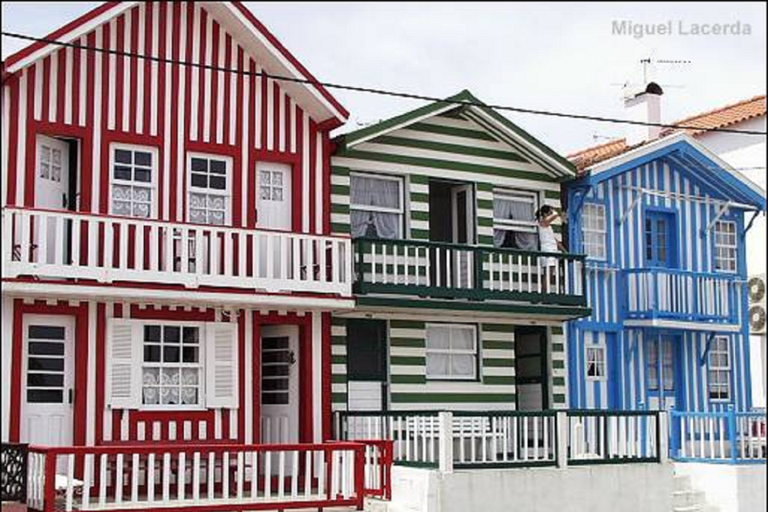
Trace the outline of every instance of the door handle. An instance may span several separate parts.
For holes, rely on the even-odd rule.
[[[62,196],[62,206],[64,209],[68,209],[68,198],[66,193],[63,193]]]
[[[290,364],[291,366],[295,364],[296,362],[295,352],[294,351],[290,351]]]
[[[71,387],[69,390],[68,388],[68,396],[69,404],[73,404],[74,402],[74,391]]]

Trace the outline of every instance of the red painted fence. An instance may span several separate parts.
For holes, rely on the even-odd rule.
[[[47,512],[56,510],[167,511],[183,509],[193,511],[218,511],[314,508],[347,506],[362,509],[365,495],[389,499],[391,492],[392,443],[384,440],[319,444],[253,445],[213,443],[155,444],[133,444],[91,447],[30,447],[27,503],[30,509]]]

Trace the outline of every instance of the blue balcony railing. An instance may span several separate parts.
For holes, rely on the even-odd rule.
[[[655,319],[699,322],[738,323],[738,305],[741,283],[736,275],[704,273],[675,269],[651,268],[649,269],[632,269],[624,271],[625,299],[626,316],[630,319]]]

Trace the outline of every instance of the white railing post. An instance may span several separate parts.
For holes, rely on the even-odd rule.
[[[453,473],[453,413],[448,411],[443,411],[438,414],[438,445],[439,469],[441,473]]]
[[[669,413],[666,411],[660,411],[657,418],[658,424],[657,429],[658,437],[657,442],[659,462],[663,464],[669,462],[669,438],[671,434],[669,427]]]
[[[567,411],[557,411],[555,417],[556,441],[556,454],[557,468],[566,469],[568,465],[568,434],[569,432]]]

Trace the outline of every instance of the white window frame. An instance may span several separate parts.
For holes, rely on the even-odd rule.
[[[587,381],[607,381],[608,375],[608,366],[607,349],[605,343],[599,343],[595,344],[587,344],[585,347],[584,359],[585,365],[585,376]],[[589,357],[591,353],[595,353],[600,354],[600,357],[594,359],[595,364],[598,369],[598,375],[589,375],[589,370],[590,364],[593,360]]]
[[[141,336],[141,345],[139,365],[142,380],[139,384],[140,392],[140,410],[157,411],[193,411],[208,410],[206,392],[207,372],[207,334],[205,322],[192,322],[159,319],[155,320],[142,320],[140,328]],[[198,352],[198,363],[186,366],[182,363],[171,363],[171,368],[179,368],[190,367],[199,368],[198,383],[198,404],[143,404],[143,373],[145,368],[162,368],[164,363],[144,362],[144,347],[146,342],[144,338],[144,327],[152,325],[158,325],[162,328],[168,326],[181,327],[195,327],[199,329]],[[180,354],[181,359],[184,354]]]
[[[738,243],[737,222],[730,220],[718,220],[715,224],[712,232],[714,236],[714,268],[716,272],[727,273],[738,273]],[[724,225],[728,225],[732,226],[734,239],[733,244],[726,244],[718,243],[718,238],[719,231]],[[733,268],[720,268],[718,263],[722,261],[728,263],[732,263]],[[724,260],[719,256],[720,249],[726,251],[730,254]]]
[[[521,189],[500,188],[493,190],[493,196],[492,201],[499,199],[518,199],[522,198],[533,203],[533,211],[535,212],[540,207],[540,196],[538,192]],[[524,232],[537,233],[538,228],[538,224],[535,219],[528,221],[523,221],[507,219],[497,219],[494,215],[493,222],[493,229],[497,230],[512,231],[520,231]]]
[[[157,193],[158,172],[159,168],[159,152],[157,147],[122,143],[111,143],[109,147],[109,214],[114,216],[113,194],[115,185],[148,188],[151,194],[150,215],[145,219],[157,219],[158,215],[158,203],[159,199]],[[116,150],[122,150],[134,152],[138,151],[150,153],[152,156],[151,179],[149,183],[139,182],[124,180],[114,178],[115,156]],[[130,216],[131,218],[144,219],[143,217]]]
[[[428,366],[425,359],[425,370],[427,380],[442,381],[440,380],[463,381],[473,382],[479,380],[479,366],[480,356],[477,325],[473,324],[427,323],[425,327],[425,345],[426,359],[428,359],[430,354],[457,355],[470,355],[474,357],[473,372],[471,376],[458,375],[430,375],[426,370]],[[472,331],[473,349],[469,350],[461,349],[437,349],[429,348],[429,331],[431,327],[466,329]]]
[[[186,214],[186,221],[191,223],[190,217],[191,207],[191,195],[194,193],[223,196],[225,201],[225,217],[224,224],[220,227],[231,226],[232,222],[232,203],[233,159],[229,156],[214,153],[188,152],[186,162],[187,191],[185,195],[187,203]],[[225,171],[226,186],[224,190],[197,187],[192,185],[192,175],[191,162],[193,158],[197,158],[209,160],[219,160],[225,162]],[[214,224],[204,224],[215,226]]]
[[[351,221],[352,211],[361,211],[387,213],[396,214],[400,216],[400,220],[398,223],[398,238],[405,238],[404,233],[406,232],[405,225],[405,221],[406,217],[405,212],[405,180],[403,176],[390,175],[378,173],[354,171],[350,173],[350,192],[349,196],[350,202],[350,225]],[[366,205],[356,207],[352,201],[352,196],[351,192],[352,184],[352,178],[357,177],[372,179],[377,179],[397,182],[399,188],[400,208],[395,208],[381,207]]]
[[[597,202],[585,202],[582,208],[581,223],[582,250],[589,259],[601,261],[607,260],[607,234],[608,228],[607,209],[605,204]],[[586,208],[594,208],[602,212],[604,230],[587,227],[586,221],[587,215]],[[598,235],[602,243],[595,244],[587,243],[587,234]],[[592,254],[588,247],[594,247],[600,250],[597,254]]]
[[[707,371],[707,396],[711,402],[730,402],[732,397],[732,374],[733,372],[730,339],[726,336],[717,336],[712,340],[713,344],[708,352]],[[712,398],[711,395],[713,383],[711,377],[713,373],[720,373],[725,375],[727,379],[727,397],[723,398]],[[727,361],[724,366],[714,366],[712,360],[714,355],[725,355]],[[724,342],[724,349],[716,348],[718,342]]]

